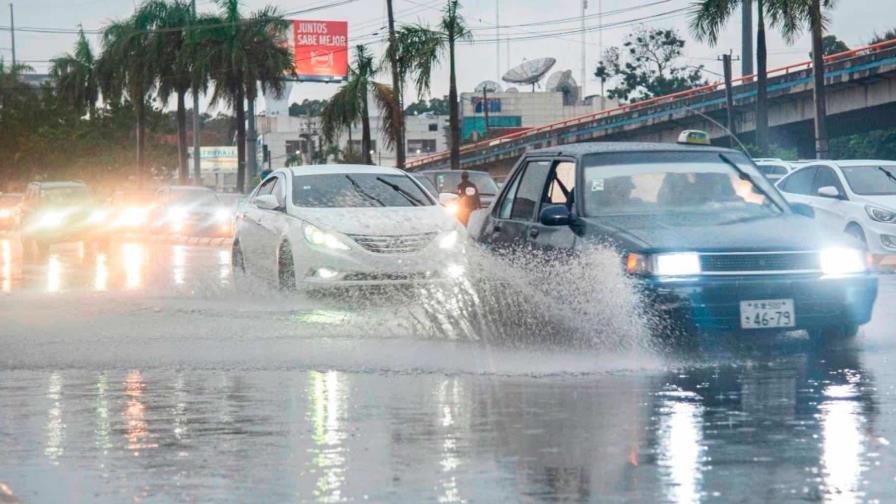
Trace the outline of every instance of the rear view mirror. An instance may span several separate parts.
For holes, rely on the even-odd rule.
[[[555,205],[544,208],[541,212],[539,220],[542,225],[549,226],[566,226],[572,224],[575,220],[575,216],[564,205]]]
[[[270,194],[263,194],[265,195],[260,195],[255,198],[254,201],[255,206],[261,209],[268,210],[276,210],[280,208],[280,206],[277,200],[274,195]]]
[[[806,204],[802,203],[791,203],[790,205],[793,212],[800,215],[810,218],[815,218],[815,214],[814,209],[810,206]]]
[[[841,198],[841,192],[834,186],[826,186],[820,187],[817,191],[817,195],[823,197],[837,199]]]
[[[439,202],[443,205],[447,205],[452,202],[457,200],[458,196],[453,193],[446,193],[444,192],[439,194]]]

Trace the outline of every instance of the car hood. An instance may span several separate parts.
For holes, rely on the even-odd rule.
[[[351,208],[302,208],[296,213],[299,218],[322,229],[352,235],[402,235],[448,231],[457,228],[457,223],[440,205],[422,207]]]
[[[861,196],[861,201],[868,204],[880,206],[892,210],[896,210],[896,195],[883,195],[865,196]]]
[[[608,239],[628,250],[662,251],[667,250],[690,250],[703,252],[812,250],[833,246],[859,246],[844,233],[833,233],[822,230],[814,220],[800,215],[785,215],[732,223],[702,226],[684,225],[674,225],[641,216],[587,219],[586,234],[601,239]]]

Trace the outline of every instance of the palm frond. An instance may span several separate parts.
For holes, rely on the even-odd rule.
[[[399,121],[402,113],[398,100],[391,86],[377,82],[372,82],[372,93],[376,104],[381,113],[381,123],[384,135],[384,145],[388,148],[393,148],[401,134],[401,126]]]
[[[711,45],[716,45],[722,28],[734,13],[742,0],[700,0],[692,4],[690,19],[690,30],[697,39],[701,41],[706,41]]]

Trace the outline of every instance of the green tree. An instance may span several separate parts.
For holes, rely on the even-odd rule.
[[[203,57],[208,69],[208,74],[214,83],[211,104],[225,103],[233,109],[236,123],[238,160],[237,190],[244,193],[246,181],[246,121],[245,100],[255,100],[260,90],[281,94],[285,87],[283,76],[292,70],[292,63],[289,51],[280,39],[289,25],[272,6],[265,7],[246,17],[241,14],[239,0],[216,0],[220,10],[218,17],[198,20]]]
[[[96,60],[92,49],[86,38],[82,28],[80,28],[73,53],[67,53],[51,60],[50,75],[55,83],[58,95],[70,103],[75,111],[83,115],[85,113],[92,118],[99,98],[99,83],[96,72]]]
[[[606,93],[610,98],[633,102],[686,90],[705,84],[701,71],[703,67],[693,67],[680,63],[685,42],[674,29],[642,28],[628,35],[621,48],[613,47],[607,49],[594,74],[600,80],[615,82],[615,86],[610,88]]]
[[[409,105],[405,110],[405,114],[410,115],[417,115],[425,113],[431,113],[437,115],[449,115],[447,95],[441,98],[432,98],[428,100],[422,99]]]
[[[882,34],[875,34],[869,43],[872,45],[896,39],[896,28],[888,30]]]
[[[395,102],[395,96],[390,86],[374,81],[373,77],[377,72],[373,57],[363,44],[355,47],[355,59],[349,70],[349,79],[328,102],[321,112],[322,128],[326,140],[331,143],[341,130],[346,128],[351,129],[352,125],[360,121],[362,128],[361,150],[360,157],[365,164],[373,164],[371,152],[372,143],[369,116],[368,96],[372,95],[381,113],[381,122],[385,135],[387,145],[394,145],[399,125],[394,119],[394,113],[397,109]],[[352,149],[349,144],[350,154]]]
[[[309,116],[319,116],[323,109],[327,105],[327,100],[305,99],[300,103],[292,103],[289,108],[289,115],[294,117]]]
[[[449,88],[448,99],[449,107],[450,149],[451,169],[460,169],[460,116],[456,77],[456,46],[458,42],[471,39],[472,35],[461,13],[458,0],[447,0],[439,25],[435,30],[423,25],[409,25],[402,28],[397,35],[396,47],[400,48],[399,64],[405,75],[413,75],[419,97],[428,94],[431,88],[432,72],[447,52],[449,63]]]
[[[104,100],[113,103],[121,103],[126,100],[133,104],[136,122],[137,164],[137,179],[142,180],[146,175],[146,127],[147,99],[154,89],[156,78],[153,68],[152,45],[152,31],[155,21],[153,14],[145,9],[140,9],[129,18],[113,22],[104,28],[102,38],[103,51],[97,62],[97,69]]]
[[[822,48],[824,56],[828,56],[850,50],[846,43],[839,39],[834,35],[825,35],[822,40]]]

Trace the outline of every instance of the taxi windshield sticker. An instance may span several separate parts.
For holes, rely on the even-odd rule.
[[[604,179],[593,179],[591,185],[591,192],[599,192],[604,190]]]

